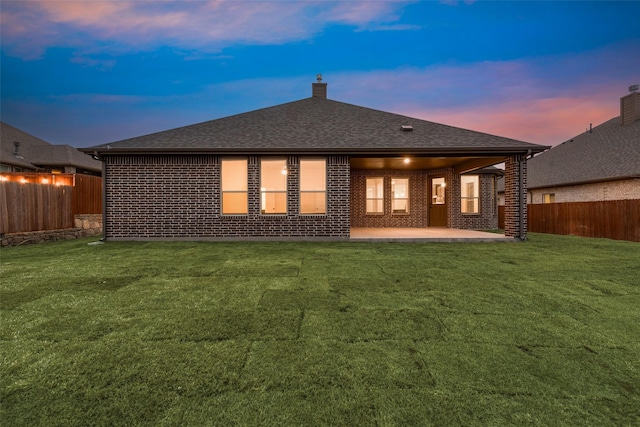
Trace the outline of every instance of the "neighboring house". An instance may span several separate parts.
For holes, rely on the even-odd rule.
[[[2,246],[68,238],[99,233],[102,215],[102,163],[68,145],[54,145],[0,121],[0,234]],[[37,236],[23,234],[37,232]]]
[[[547,203],[598,201],[630,199],[640,199],[640,93],[633,92],[621,99],[621,113],[619,117],[613,118],[529,160],[528,179],[529,201],[536,204]]]
[[[0,138],[1,142],[0,161],[0,172],[37,172],[53,174],[72,173],[78,173],[92,175],[100,175],[102,170],[102,163],[68,145],[53,145],[45,141],[3,122],[0,122]]]
[[[481,169],[505,161],[505,178],[508,184],[505,234],[515,238],[526,239],[526,157],[548,148],[542,146],[357,106],[327,99],[327,83],[313,83],[310,98],[193,125],[88,148],[81,150],[103,159],[106,196],[104,219],[105,238],[116,240],[191,239],[309,239],[348,240],[351,227],[421,227],[440,226],[465,229],[497,228],[494,170]]]
[[[602,201],[632,199],[640,199],[640,93],[633,92],[620,99],[620,115],[536,156],[528,161],[528,173],[527,182],[529,203],[537,204],[550,203]],[[499,183],[499,203],[504,204],[503,184]]]

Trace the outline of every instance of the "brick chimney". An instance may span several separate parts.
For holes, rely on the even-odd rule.
[[[327,97],[327,83],[322,83],[322,75],[318,73],[317,78],[317,83],[313,83],[312,86],[312,97],[317,97],[326,99]]]
[[[625,96],[620,99],[620,107],[621,125],[627,125],[633,123],[638,120],[640,120],[640,92],[637,92],[638,88],[638,85],[634,85],[628,89],[632,92]]]

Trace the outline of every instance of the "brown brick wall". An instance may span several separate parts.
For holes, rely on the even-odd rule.
[[[351,223],[352,227],[394,228],[418,228],[427,226],[427,184],[425,171],[383,170],[351,170]],[[384,177],[384,214],[366,214],[366,181],[367,177]],[[391,183],[391,178],[404,178],[409,177],[409,214],[392,214]]]
[[[505,166],[505,235],[511,237],[519,237],[526,240],[527,226],[527,211],[526,168],[527,164],[523,156],[514,155],[507,158]],[[522,169],[523,177],[522,181],[523,185],[522,192],[520,188],[520,166],[521,160],[523,167]]]
[[[299,156],[287,156],[288,186],[286,215],[269,216],[260,214],[260,156],[248,156],[248,215],[221,215],[220,184],[220,157],[213,155],[114,155],[105,157],[106,205],[104,230],[107,239],[182,239],[315,237],[345,239],[349,237],[350,227],[394,227],[419,228],[428,226],[429,176],[444,176],[447,183],[448,226],[455,228],[497,228],[497,214],[491,203],[491,175],[481,175],[480,215],[461,215],[460,210],[460,178],[451,169],[411,171],[379,170],[350,170],[348,156],[327,156],[327,213],[323,215],[300,215],[298,202],[299,184]],[[366,177],[383,177],[385,188],[384,215],[366,215]],[[392,177],[408,177],[410,181],[410,203],[409,214],[391,214],[391,181]]]
[[[498,228],[498,214],[493,195],[493,175],[486,174],[480,175],[480,213],[473,215],[462,214],[460,203],[460,176],[454,173],[452,169],[440,169],[424,171],[368,170],[351,170],[351,223],[353,227],[397,228],[419,228],[428,226],[428,215],[429,181],[430,177],[444,177],[447,187],[445,194],[447,209],[448,227],[466,229],[485,229]],[[409,214],[391,214],[391,179],[396,177],[410,177],[410,205]],[[384,177],[384,214],[366,214],[366,181],[367,177]]]
[[[619,200],[640,199],[640,178],[633,178],[624,180],[591,183],[566,186],[541,188],[529,190],[529,202],[535,204],[543,203],[543,194],[550,193],[554,194],[555,198],[555,203],[600,201]]]
[[[288,156],[288,213],[281,216],[266,216],[260,214],[260,169],[259,157],[251,156],[248,161],[249,175],[248,180],[249,214],[241,216],[221,216],[220,189],[220,157],[211,155],[155,156],[131,156],[106,156],[106,210],[105,237],[113,239],[196,239],[238,237],[303,237],[348,238],[350,226],[349,219],[349,158],[345,156],[331,156],[327,158],[327,215],[298,215],[299,161],[297,156]]]
[[[488,174],[481,174],[479,181],[480,198],[479,201],[479,214],[463,214],[461,211],[461,180],[459,174],[452,174],[451,193],[451,209],[449,210],[450,218],[449,223],[451,228],[466,229],[493,229],[498,228],[498,217],[497,202],[495,197],[494,175]]]

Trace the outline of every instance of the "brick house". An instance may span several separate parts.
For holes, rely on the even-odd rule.
[[[589,129],[565,142],[528,160],[528,202],[534,204],[623,200],[640,199],[640,121],[640,92],[633,92],[620,99],[620,115]],[[498,190],[499,204],[504,205],[504,184],[498,180]]]
[[[631,199],[640,199],[640,92],[633,92],[620,99],[620,116],[611,119],[529,160],[529,203],[549,203],[599,201]]]
[[[311,97],[297,101],[180,128],[88,148],[82,150],[102,159],[105,184],[104,230],[106,239],[125,240],[181,239],[188,240],[255,239],[349,240],[351,227],[443,227],[467,229],[497,228],[495,171],[484,168],[504,161],[508,203],[506,235],[520,239],[526,239],[526,158],[547,147],[444,125],[327,99],[327,83],[313,83]]]

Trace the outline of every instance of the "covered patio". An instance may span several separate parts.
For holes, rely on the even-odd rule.
[[[502,233],[498,233],[470,230],[456,229],[444,227],[410,228],[366,228],[352,227],[350,231],[350,240],[362,242],[513,242],[517,240],[512,237],[507,237]]]

